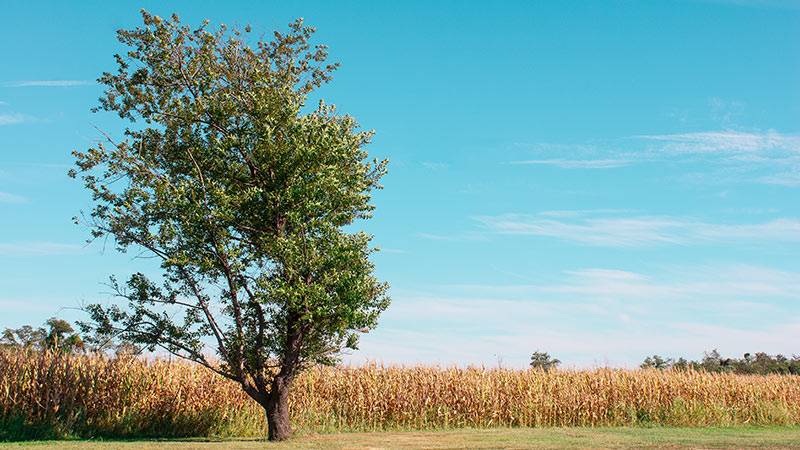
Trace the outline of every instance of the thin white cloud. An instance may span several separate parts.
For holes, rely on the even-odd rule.
[[[716,267],[692,267],[688,270],[684,268],[670,270],[672,279],[667,280],[640,273],[610,269],[587,269],[569,272],[571,279],[562,284],[536,287],[541,292],[549,292],[563,294],[577,294],[594,298],[609,298],[627,300],[662,301],[680,301],[702,299],[708,302],[723,301],[729,306],[731,298],[749,302],[780,298],[789,299],[800,298],[800,273],[748,265]]]
[[[624,159],[595,159],[579,160],[557,159],[540,159],[536,160],[528,160],[512,161],[511,164],[520,165],[545,165],[554,166],[567,169],[606,169],[622,167],[632,164],[632,161]]]
[[[29,200],[25,197],[5,192],[0,191],[0,203],[9,203],[14,204],[27,203]]]
[[[32,117],[24,114],[16,113],[11,113],[5,114],[0,114],[0,126],[11,125],[33,122],[35,119]]]
[[[420,163],[422,167],[423,167],[429,170],[444,170],[449,168],[449,164],[441,162],[429,161],[424,161]]]
[[[728,100],[716,97],[709,98],[709,104],[711,119],[726,127],[729,127],[736,122],[739,118],[743,116],[745,112],[746,106],[744,102],[733,100]]]
[[[745,240],[749,241],[800,242],[800,220],[787,218],[752,224],[728,224],[712,223],[679,217],[663,216],[617,217],[582,218],[573,220],[546,218],[538,216],[510,214],[495,216],[479,216],[474,218],[490,232],[507,235],[523,235],[549,237],[589,245],[617,247],[630,247],[665,244],[674,244],[681,245]]]
[[[685,167],[692,169],[691,165],[681,166],[676,164],[703,162],[701,171],[684,174],[682,178],[698,182],[746,182],[794,187],[800,186],[800,135],[783,133],[774,130],[760,131],[742,131],[724,130],[685,133],[637,135],[615,140],[595,142],[591,144],[562,145],[542,144],[528,146],[522,151],[533,152],[534,158],[511,161],[514,165],[544,165],[568,169],[611,169],[645,163],[670,163],[674,168]]]
[[[485,298],[526,300],[536,299],[540,301],[558,296],[559,302],[576,298],[591,305],[607,300],[639,302],[643,304],[673,302],[695,302],[699,299],[711,303],[723,302],[728,309],[735,299],[741,305],[755,306],[769,300],[800,298],[800,273],[749,265],[701,266],[662,268],[658,275],[608,268],[590,268],[565,272],[562,281],[555,283],[488,285],[472,284],[444,286],[446,292],[468,294]],[[537,310],[547,310],[537,306]]]
[[[10,299],[0,298],[0,309],[7,312],[18,313],[54,312],[61,309],[52,305],[52,300],[27,299],[23,300],[17,299]]]
[[[353,362],[374,361],[408,364],[421,363],[451,365],[495,365],[501,361],[506,366],[524,367],[534,349],[544,350],[563,360],[566,366],[637,366],[645,356],[657,353],[669,356],[700,357],[703,351],[718,348],[726,354],[759,351],[789,354],[797,351],[791,347],[800,337],[800,319],[785,302],[800,298],[800,273],[755,266],[727,266],[663,267],[650,274],[611,268],[591,268],[564,272],[564,278],[553,284],[497,285],[449,285],[435,287],[430,294],[395,293],[395,300],[376,331],[363,337],[361,349],[348,359]]]
[[[635,136],[633,138],[648,143],[648,150],[642,153],[644,161],[665,158],[677,161],[702,161],[707,170],[686,175],[688,179],[698,182],[747,182],[780,185],[790,187],[800,186],[800,135],[780,133],[773,130],[762,132],[746,132],[727,130],[691,133]]]
[[[558,218],[571,217],[577,217],[581,215],[579,211],[573,210],[551,210],[547,211],[543,211],[539,213],[540,216],[547,217],[554,217]]]
[[[0,256],[44,256],[66,254],[79,252],[82,248],[80,245],[48,242],[19,242],[17,243],[0,243]]]
[[[610,280],[630,282],[631,281],[644,281],[648,279],[648,277],[638,273],[616,269],[594,268],[567,272],[570,274],[586,280]]]
[[[20,81],[2,83],[4,87],[14,87],[16,88],[21,87],[69,87],[82,86],[94,84],[94,82],[89,80],[24,80]]]
[[[673,357],[701,358],[704,352],[717,348],[725,356],[740,356],[745,352],[765,351],[774,354],[792,355],[797,353],[794,343],[800,340],[800,319],[756,329],[741,327],[688,322],[678,323],[661,323],[656,326],[637,327],[627,323],[625,313],[616,316],[620,325],[615,329],[599,334],[590,330],[571,330],[560,324],[552,324],[488,336],[444,334],[437,330],[410,330],[397,327],[379,329],[362,338],[359,350],[346,359],[352,363],[375,362],[388,362],[398,364],[436,364],[446,366],[526,367],[533,350],[543,350],[562,360],[562,368],[623,367],[636,368],[647,355],[658,354]]]
[[[797,170],[793,172],[784,172],[762,177],[758,180],[766,184],[770,184],[791,187],[800,187],[800,163]]]
[[[484,233],[471,232],[447,234],[426,233],[417,233],[416,236],[417,237],[427,240],[449,242],[478,241],[485,241],[489,239]]]
[[[594,214],[616,214],[636,212],[634,211],[636,210],[615,208],[597,208],[593,209],[586,209],[564,210],[550,210],[539,212],[538,215],[544,217],[575,217],[586,216]]]
[[[652,135],[645,135],[633,136],[635,138],[663,143],[661,150],[677,153],[688,153],[747,152],[787,151],[792,152],[800,152],[800,136],[784,134],[772,130],[761,133],[730,131],[716,131],[678,134]]]

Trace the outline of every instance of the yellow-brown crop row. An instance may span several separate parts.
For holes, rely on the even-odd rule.
[[[455,427],[670,425],[693,426],[753,424],[800,425],[800,377],[788,375],[754,376],[673,371],[597,369],[549,371],[476,368],[388,367],[370,365],[358,367],[314,368],[298,378],[292,387],[291,406],[294,428],[310,431],[413,429],[430,429]],[[5,350],[0,352],[0,436],[36,430],[39,436],[193,436],[216,435],[258,436],[264,434],[263,411],[234,384],[200,367],[182,362],[177,362]]]

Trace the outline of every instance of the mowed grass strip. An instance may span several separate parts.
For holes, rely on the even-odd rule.
[[[77,450],[134,449],[179,449],[183,450],[252,449],[484,449],[511,448],[515,449],[640,448],[755,448],[788,449],[800,447],[800,428],[796,427],[676,428],[620,428],[550,428],[540,429],[524,428],[468,429],[453,431],[429,432],[387,432],[311,435],[298,436],[289,442],[273,443],[256,440],[190,441],[63,441],[0,444],[0,449],[72,449]]]

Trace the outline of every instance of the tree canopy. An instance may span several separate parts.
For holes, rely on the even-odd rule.
[[[557,368],[561,361],[552,357],[547,352],[543,352],[536,350],[532,355],[530,361],[530,367],[537,369],[541,369],[546,371]]]
[[[86,309],[91,319],[83,327],[187,358],[241,384],[245,392],[266,408],[271,440],[288,437],[287,391],[293,377],[310,363],[333,363],[342,348],[356,348],[359,334],[376,326],[378,316],[388,305],[387,286],[373,275],[371,236],[354,230],[354,222],[372,217],[371,195],[387,169],[387,160],[370,160],[365,148],[373,133],[361,130],[355,119],[322,102],[312,109],[305,104],[310,93],[328,81],[338,64],[327,63],[326,47],[309,43],[314,30],[298,19],[285,31],[250,45],[251,28],[210,30],[207,21],[195,29],[182,24],[176,15],[166,20],[142,11],[143,26],[118,32],[118,39],[129,51],[115,56],[117,68],[98,79],[107,87],[97,110],[113,112],[130,122],[118,140],[105,133],[105,142],[87,150],[74,152],[77,166],[69,175],[82,178],[96,206],[75,221],[89,225],[93,238],[110,236],[120,251],[139,250],[160,260],[161,277],[135,273],[125,281],[111,280],[113,291],[128,304],[90,305]]]

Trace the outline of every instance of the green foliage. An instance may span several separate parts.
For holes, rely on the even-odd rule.
[[[29,325],[25,325],[19,328],[15,329],[6,328],[0,338],[0,348],[18,348],[40,350],[56,350],[68,352],[79,351],[84,349],[84,341],[68,322],[64,320],[53,317],[47,320],[45,324],[47,328],[43,327],[34,328]]]
[[[40,348],[43,343],[47,333],[43,327],[35,328],[29,325],[25,325],[16,329],[6,328],[3,333],[2,338],[0,338],[0,346],[7,347]]]
[[[546,371],[557,368],[561,361],[550,356],[549,353],[545,352],[535,351],[531,357],[530,366],[535,369],[542,369]]]
[[[160,260],[163,278],[158,281],[138,272],[124,282],[111,279],[113,290],[128,306],[87,306],[91,320],[83,326],[101,335],[117,335],[153,350],[158,347],[201,364],[237,382],[256,400],[262,403],[277,375],[289,382],[305,365],[332,362],[343,347],[356,348],[359,333],[375,327],[379,313],[388,306],[387,285],[374,278],[369,234],[349,231],[356,220],[372,217],[371,194],[386,171],[387,161],[369,160],[365,148],[373,133],[360,130],[356,120],[321,102],[309,113],[304,106],[309,93],[330,79],[336,64],[328,64],[326,48],[309,44],[314,30],[297,19],[286,33],[275,33],[273,39],[248,45],[249,29],[209,31],[207,22],[195,29],[182,25],[176,15],[166,20],[142,11],[143,27],[118,31],[118,38],[129,50],[116,57],[118,71],[106,73],[98,80],[107,87],[98,109],[113,112],[130,121],[123,137],[75,154],[77,167],[69,175],[82,178],[96,205],[86,219],[94,237],[111,236],[121,252],[139,248]],[[211,342],[222,364],[216,365],[205,357],[207,342]]]
[[[762,375],[773,374],[789,374],[800,375],[800,356],[796,355],[790,358],[780,354],[774,356],[761,352],[753,354],[745,353],[741,359],[721,357],[723,356],[715,349],[705,353],[703,358],[698,361],[690,361],[680,357],[676,360],[655,355],[646,358],[640,367],[657,369],[696,370],[719,373],[754,374]]]
[[[669,358],[664,358],[658,355],[652,355],[654,356],[647,357],[640,366],[641,368],[645,369],[649,368],[660,369],[665,369],[669,367],[673,364],[673,360]]]

